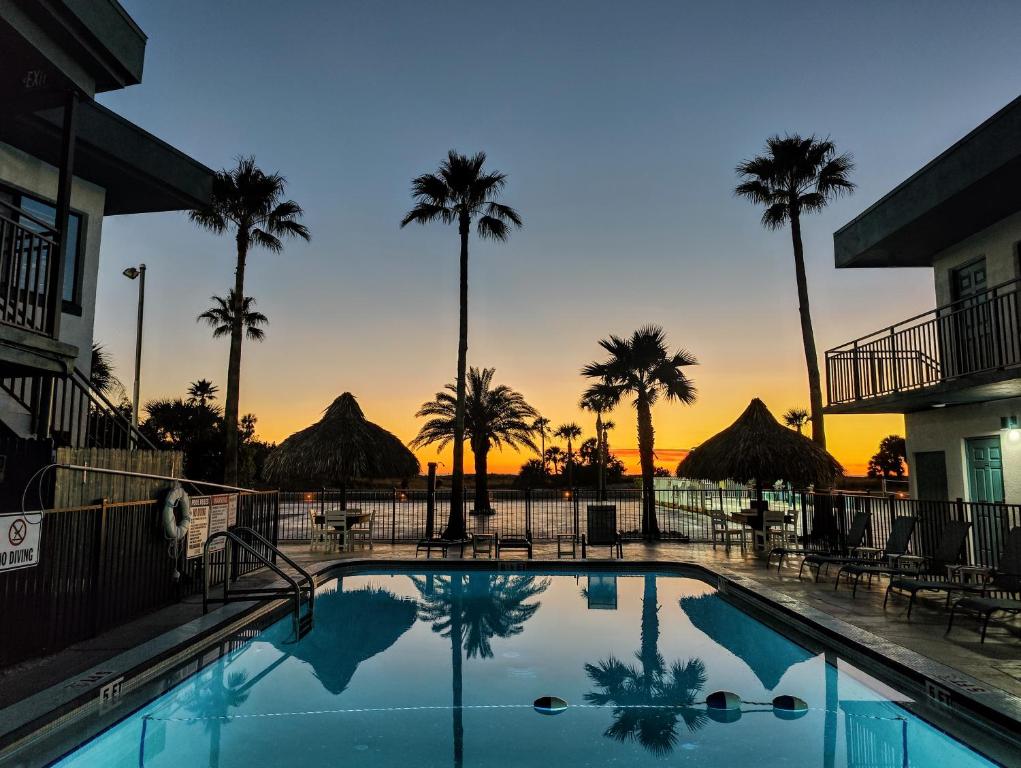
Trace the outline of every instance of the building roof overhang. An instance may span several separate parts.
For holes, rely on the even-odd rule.
[[[835,267],[929,267],[938,253],[1021,209],[1021,100],[1020,96],[914,174],[834,234]]]
[[[192,209],[208,203],[212,187],[213,171],[119,115],[89,99],[81,99],[77,119],[77,138],[74,175],[106,189],[105,215],[110,215]],[[55,166],[60,162],[62,111],[60,107],[0,117],[0,140]]]

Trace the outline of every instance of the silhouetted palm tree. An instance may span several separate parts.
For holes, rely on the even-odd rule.
[[[596,413],[595,429],[598,448],[598,497],[601,501],[606,499],[605,478],[606,450],[606,437],[603,424],[602,413],[611,410],[619,403],[620,392],[609,382],[597,382],[589,387],[584,393],[580,402],[580,408]]]
[[[451,507],[444,538],[462,539],[466,534],[463,506],[463,443],[464,439],[468,324],[468,245],[470,230],[474,222],[479,238],[502,241],[507,239],[511,225],[521,227],[521,220],[514,208],[495,202],[506,183],[505,174],[498,172],[484,172],[486,154],[480,152],[470,157],[451,150],[436,172],[419,176],[412,181],[412,195],[417,201],[401,222],[401,228],[412,222],[423,224],[437,221],[458,226],[460,242],[459,277],[459,334],[455,391],[455,422],[451,482]]]
[[[809,420],[809,414],[807,410],[803,408],[791,408],[784,413],[782,417],[783,423],[787,426],[796,430],[801,435],[803,427]]]
[[[554,432],[554,436],[567,440],[566,470],[568,487],[573,487],[573,467],[574,463],[573,444],[573,440],[581,436],[582,432],[579,426],[572,422],[560,425]]]
[[[735,189],[736,194],[764,207],[762,226],[775,230],[789,224],[791,231],[802,334],[808,372],[813,440],[825,448],[821,379],[811,317],[801,230],[801,214],[821,211],[834,196],[853,191],[855,185],[848,178],[854,167],[851,154],[837,155],[834,142],[793,134],[782,137],[777,135],[768,138],[764,154],[740,163],[736,169],[741,181]]]
[[[524,399],[522,395],[505,385],[493,385],[494,368],[480,369],[472,367],[468,373],[464,421],[464,438],[470,443],[475,461],[475,511],[480,512],[489,511],[488,480],[488,453],[491,447],[501,448],[505,445],[511,448],[526,447],[537,450],[531,438],[533,421],[538,414]],[[423,404],[415,416],[429,418],[410,445],[414,448],[436,443],[440,450],[456,438],[456,385],[449,384],[431,400]]]
[[[547,472],[547,466],[545,442],[546,438],[550,433],[550,420],[539,415],[532,423],[533,431],[539,435],[540,439],[540,458],[544,476]]]
[[[212,328],[213,338],[220,338],[232,334],[235,301],[233,289],[226,298],[214,295],[210,297],[213,305],[195,318],[199,322],[204,322]],[[253,309],[257,301],[252,297],[246,297],[242,303],[242,325],[248,340],[259,342],[263,341],[265,337],[264,326],[269,324],[268,318],[262,313]]]
[[[676,353],[669,353],[663,329],[652,324],[639,329],[626,339],[612,335],[598,343],[610,354],[605,361],[584,366],[583,375],[600,380],[616,390],[619,398],[631,398],[637,413],[638,443],[643,483],[643,502],[642,531],[647,538],[656,538],[660,533],[655,509],[654,478],[654,437],[651,408],[662,397],[691,405],[696,399],[696,390],[681,368],[697,364],[694,357],[683,349]]]
[[[554,474],[558,475],[560,471],[560,463],[563,457],[563,452],[560,447],[555,445],[548,448],[544,453],[545,462],[553,465]]]
[[[703,726],[707,719],[706,713],[691,706],[707,680],[704,662],[694,658],[682,663],[676,660],[668,669],[658,649],[659,632],[658,599],[655,575],[646,575],[645,579],[641,625],[641,646],[636,656],[640,666],[628,665],[612,656],[595,664],[585,664],[586,673],[601,690],[585,694],[585,702],[599,706],[614,706],[614,722],[603,734],[620,742],[629,740],[636,741],[656,756],[662,757],[670,753],[677,741],[676,725],[679,716],[691,732]]]
[[[200,379],[191,383],[187,391],[188,397],[187,402],[190,404],[198,404],[202,406],[206,406],[208,402],[216,399],[219,388],[210,381],[205,379]]]
[[[123,385],[115,374],[112,356],[100,342],[93,342],[91,350],[90,375],[89,377],[91,386],[110,400],[119,399],[126,396]]]
[[[286,184],[285,178],[276,173],[266,174],[256,166],[254,157],[238,157],[236,168],[220,170],[214,176],[210,204],[189,213],[192,221],[217,234],[233,232],[236,245],[235,286],[229,297],[232,302],[228,372],[225,405],[225,482],[236,485],[238,470],[238,419],[242,342],[245,329],[242,322],[244,315],[244,283],[246,263],[250,247],[261,247],[276,253],[283,250],[282,238],[293,237],[310,240],[309,229],[300,222],[303,209],[294,200],[283,200]]]

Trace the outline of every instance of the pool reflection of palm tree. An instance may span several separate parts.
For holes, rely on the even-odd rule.
[[[453,738],[455,768],[463,766],[463,658],[466,650],[468,658],[491,658],[493,654],[490,641],[493,637],[506,638],[522,633],[525,622],[541,607],[539,602],[530,603],[526,601],[544,592],[550,584],[548,578],[537,581],[535,577],[476,573],[443,576],[411,577],[421,595],[419,615],[423,621],[431,622],[433,631],[451,640]]]
[[[641,644],[636,656],[639,665],[627,664],[612,656],[595,664],[585,664],[586,673],[599,689],[585,695],[585,701],[590,704],[614,707],[613,722],[603,734],[618,741],[635,741],[656,756],[665,756],[671,752],[677,741],[677,720],[682,719],[690,732],[704,726],[707,718],[703,711],[691,707],[707,681],[704,663],[698,658],[666,664],[658,649],[659,633],[658,598],[655,576],[645,576],[641,625]]]

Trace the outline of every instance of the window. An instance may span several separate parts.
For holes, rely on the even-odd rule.
[[[64,272],[63,295],[63,311],[67,313],[81,314],[81,268],[83,244],[82,231],[83,218],[81,214],[72,212],[69,217],[68,230],[68,245]],[[22,193],[18,204],[25,212],[51,226],[55,226],[56,218],[56,207],[50,204]],[[41,229],[38,225],[24,216],[19,223],[30,229]]]

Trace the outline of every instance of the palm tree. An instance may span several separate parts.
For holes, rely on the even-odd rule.
[[[210,201],[207,206],[192,211],[189,216],[193,222],[217,234],[233,233],[236,245],[235,287],[228,297],[233,306],[230,315],[230,344],[225,405],[225,482],[236,485],[238,472],[238,422],[242,344],[245,328],[243,324],[245,288],[244,283],[246,263],[250,247],[261,247],[277,254],[283,250],[283,238],[294,237],[310,240],[309,229],[300,222],[303,209],[294,200],[283,200],[286,184],[285,178],[276,173],[266,174],[256,166],[254,157],[238,157],[236,168],[220,170],[214,176]]]
[[[91,387],[112,401],[117,394],[123,398],[126,394],[123,385],[114,373],[114,368],[112,356],[106,348],[99,342],[93,342],[91,350],[90,377],[89,375]]]
[[[740,163],[736,170],[741,181],[735,189],[736,194],[764,207],[762,226],[774,230],[790,224],[802,334],[809,381],[812,439],[825,448],[821,379],[811,317],[801,230],[801,214],[821,211],[833,197],[853,191],[855,186],[848,177],[854,166],[851,154],[837,155],[834,142],[792,134],[781,137],[776,134],[767,140],[765,154]]]
[[[782,416],[783,423],[787,426],[797,431],[799,435],[802,434],[803,426],[809,421],[809,414],[806,409],[798,407],[789,409]]]
[[[597,382],[589,387],[582,396],[580,403],[582,409],[596,413],[595,430],[598,448],[598,500],[606,500],[605,477],[606,449],[606,437],[603,424],[602,413],[611,410],[619,403],[619,392],[613,385],[607,382]]]
[[[600,690],[585,695],[585,702],[601,707],[614,706],[614,722],[603,734],[618,741],[634,740],[659,758],[670,753],[677,741],[676,724],[679,716],[692,732],[703,726],[708,718],[703,710],[693,708],[694,700],[707,681],[704,663],[695,657],[683,664],[677,660],[667,668],[658,648],[659,633],[658,598],[655,576],[646,574],[643,597],[640,648],[636,655],[640,667],[625,664],[612,656],[595,664],[585,664],[587,674]]]
[[[215,295],[210,297],[213,305],[196,317],[197,322],[204,322],[211,327],[214,338],[220,338],[232,334],[235,304],[233,288],[228,294],[227,298]],[[256,300],[252,297],[246,297],[241,305],[242,319],[242,326],[245,330],[245,334],[248,340],[260,342],[264,340],[265,334],[263,327],[269,323],[268,318],[262,313],[254,310]]]
[[[460,243],[459,278],[459,335],[457,360],[455,414],[451,484],[451,507],[444,538],[462,539],[466,534],[463,506],[463,445],[465,430],[465,412],[468,322],[468,239],[473,221],[479,238],[503,241],[507,239],[511,225],[520,227],[522,223],[518,213],[512,208],[495,201],[505,186],[506,178],[502,172],[483,172],[486,155],[481,152],[469,157],[451,150],[436,172],[416,177],[412,183],[412,195],[417,202],[401,221],[401,228],[412,222],[423,224],[437,221],[458,226]]]
[[[549,464],[553,465],[554,474],[558,475],[560,471],[560,465],[563,455],[563,450],[558,446],[554,445],[544,451],[544,461]]]
[[[501,449],[505,446],[514,449],[524,446],[536,451],[532,438],[533,423],[538,414],[525,400],[521,394],[505,385],[493,385],[494,368],[480,369],[472,367],[468,374],[464,418],[464,439],[469,441],[475,460],[475,512],[481,513],[490,511],[488,489],[487,464],[488,452],[493,447]],[[448,384],[434,399],[423,404],[415,416],[429,418],[410,445],[417,448],[434,443],[441,449],[455,439],[457,402],[455,384]]]
[[[204,408],[208,402],[216,399],[219,388],[210,381],[203,378],[191,383],[187,391],[188,397],[187,402],[190,404],[198,404]]]
[[[565,464],[567,476],[568,487],[573,487],[573,466],[574,462],[573,447],[573,440],[581,436],[582,432],[579,426],[576,423],[571,422],[560,425],[554,432],[554,436],[563,439],[567,441],[567,451]]]
[[[638,447],[642,472],[643,502],[642,530],[647,539],[658,537],[659,530],[655,507],[654,482],[654,436],[651,408],[662,397],[691,405],[696,399],[696,389],[681,369],[698,363],[694,357],[683,349],[674,354],[668,353],[664,330],[656,325],[649,325],[636,330],[629,339],[612,335],[598,343],[610,354],[606,361],[590,363],[581,370],[584,376],[600,380],[617,390],[618,398],[630,397],[637,412]]]
[[[547,472],[547,466],[545,442],[546,438],[550,433],[550,420],[539,415],[532,423],[533,431],[539,435],[541,444],[540,447],[540,457],[544,476]]]

